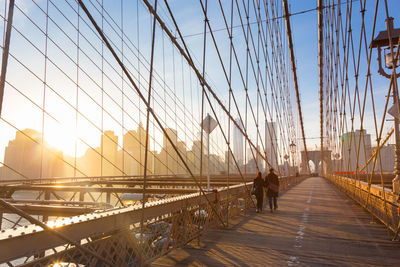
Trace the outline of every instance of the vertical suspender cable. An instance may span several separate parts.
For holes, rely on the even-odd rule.
[[[40,179],[42,179],[43,175],[43,161],[44,145],[45,141],[44,137],[45,133],[45,109],[46,97],[47,77],[47,63],[48,55],[47,57],[48,51],[48,23],[49,15],[48,17],[49,7],[49,3],[47,0],[46,7],[46,18],[45,43],[45,47],[44,56],[45,54],[44,63],[44,72],[43,83],[43,87],[42,118],[42,125],[41,146],[41,151],[40,162],[41,160],[40,167]],[[46,175],[49,176],[49,174]]]
[[[102,74],[101,81],[101,133],[104,133],[104,42],[102,42],[101,51],[101,70]],[[100,162],[100,176],[103,176],[103,152],[104,154],[103,147],[103,139],[101,139],[100,150],[100,157],[101,155]],[[102,4],[101,15],[102,18],[101,23],[101,29],[103,32],[104,28],[104,0],[102,0],[101,6]],[[107,201],[109,200],[108,198]]]
[[[323,102],[324,98],[323,91],[323,0],[318,0],[318,38],[319,45],[318,49],[319,55],[319,87],[320,109],[320,150],[321,156],[320,154],[321,162],[321,175],[323,172],[323,167],[324,169],[323,160],[323,125],[324,121],[323,116]]]
[[[154,16],[153,24],[152,41],[151,52],[150,65],[149,82],[148,97],[147,102],[148,104],[146,118],[146,129],[145,146],[144,165],[143,182],[142,205],[141,220],[140,224],[141,234],[141,241],[143,237],[144,212],[144,210],[146,202],[146,193],[147,171],[148,156],[149,144],[149,126],[150,110],[151,104],[150,106],[151,96],[153,75],[154,59],[155,34],[156,28],[156,17]],[[155,0],[155,13],[157,10],[157,0]]]
[[[126,76],[141,100],[146,105],[147,109],[151,114],[164,135],[167,138],[173,149],[180,159],[189,173],[192,179],[209,205],[223,226],[225,226],[225,223],[222,219],[220,215],[216,210],[202,188],[201,188],[192,171],[185,160],[183,158],[176,145],[172,140],[166,129],[162,124],[159,118],[151,107],[135,82],[127,69],[120,59],[111,45],[109,41],[101,30],[91,14],[86,7],[82,0],[78,0],[79,5],[80,5],[89,19],[96,30],[119,65],[123,69]],[[159,19],[158,15],[151,6],[151,11],[154,16]],[[148,1],[144,0],[146,6],[150,7]],[[160,24],[161,28],[165,26],[164,24]],[[170,34],[170,32],[167,33]]]
[[[229,39],[230,41],[230,47],[229,68],[229,85],[228,92],[229,96],[228,105],[228,111],[230,114],[231,110],[231,106],[232,88],[231,84],[232,72],[232,59],[233,39],[233,0],[231,2],[231,23]],[[230,153],[228,153],[227,162],[227,187],[228,189],[227,194],[228,204],[229,202],[229,187],[230,167]],[[231,135],[230,126],[230,120],[228,120],[228,139],[227,137],[228,142],[227,145],[231,147],[231,140],[230,133]],[[229,225],[229,203],[227,206],[227,225]],[[241,151],[240,148],[239,151]]]
[[[78,100],[79,90],[79,43],[80,37],[79,39],[80,29],[80,7],[78,3],[77,12],[77,20],[78,18],[77,27],[77,51],[76,72],[76,97],[75,118],[75,134],[77,134],[78,130],[78,121],[79,115],[78,108],[78,104],[79,98]],[[77,163],[77,154],[78,140],[79,139],[75,138],[75,142],[74,161],[74,177],[76,177]],[[82,193],[80,197],[84,198],[84,196]],[[80,201],[83,201],[83,199],[80,199]],[[100,156],[103,158],[103,155]],[[102,140],[104,139],[103,137]]]
[[[204,25],[203,46],[203,57],[202,66],[203,64],[202,74],[203,80],[205,77],[205,68],[206,48],[206,36],[207,28],[206,30],[207,24],[207,12],[208,0],[205,1],[204,21]],[[203,171],[203,155],[204,145],[203,147],[204,136],[202,127],[201,126],[201,130],[200,151],[200,184],[201,186]],[[205,92],[204,83],[201,83],[202,88],[201,101],[201,121],[205,120],[204,119],[204,94]]]
[[[256,117],[256,128],[258,133],[259,131],[259,110],[260,98],[259,100],[260,92],[260,31],[260,17],[256,15],[257,19],[257,25],[258,29],[257,40],[257,50],[256,54],[257,70],[256,78],[257,92],[257,98]],[[262,168],[258,165],[259,163],[259,155],[257,152],[255,160],[257,172],[261,172]],[[262,137],[257,135],[256,144],[257,150],[259,146],[260,145],[258,145],[260,137]],[[259,0],[257,0],[257,6],[258,14],[260,14],[260,7]],[[253,3],[254,5],[254,0]]]
[[[247,2],[247,10],[246,15],[247,13],[246,19],[247,17],[246,40],[246,49],[247,47],[246,54],[246,72],[245,79],[246,77],[245,84],[246,99],[245,104],[245,119],[244,128],[247,129],[248,123],[247,114],[248,116],[248,89],[249,69],[249,56],[250,52],[249,47],[249,31],[250,27],[249,16],[249,4],[250,6],[249,0]],[[247,159],[247,139],[245,139],[245,141],[244,146],[245,144],[244,153],[244,163],[243,161],[244,167],[244,175],[247,179],[247,163],[246,165]]]
[[[296,94],[299,117],[301,129],[303,140],[304,150],[306,158],[306,164],[308,172],[310,172],[309,162],[307,148],[303,122],[301,106],[300,101],[300,97],[298,87],[297,76],[293,46],[293,42],[292,39],[290,22],[288,8],[287,0],[281,0],[283,1],[284,9],[284,13],[286,24],[287,34],[290,52],[291,61],[293,76],[293,80]]]
[[[121,71],[121,114],[121,132],[122,130],[121,137],[123,141],[125,127],[124,126],[124,112],[125,114],[124,107],[124,74],[122,70]],[[121,59],[123,63],[124,61],[124,28],[123,7],[123,0],[121,0],[121,51]],[[122,175],[126,176],[125,167],[125,149],[123,143],[122,144],[122,157],[121,164],[120,168],[122,169]]]

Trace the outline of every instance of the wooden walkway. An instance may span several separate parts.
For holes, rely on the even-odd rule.
[[[326,180],[319,177],[311,177],[281,195],[278,202],[279,208],[276,213],[271,213],[265,204],[265,209],[261,215],[252,211],[246,216],[240,216],[233,222],[230,228],[210,231],[201,238],[200,246],[196,241],[182,249],[178,249],[152,263],[152,266],[400,266],[400,243],[389,241],[388,233],[384,226],[374,221],[370,215]]]

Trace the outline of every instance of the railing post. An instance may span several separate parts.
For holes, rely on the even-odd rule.
[[[45,191],[44,195],[44,199],[46,200],[50,200],[50,191]],[[48,221],[48,217],[47,215],[43,215],[42,221],[44,222]]]

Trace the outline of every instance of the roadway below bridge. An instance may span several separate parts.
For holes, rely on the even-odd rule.
[[[235,221],[231,221],[229,228],[211,230],[201,237],[200,242],[194,241],[185,247],[173,251],[152,263],[152,266],[219,266],[223,265],[232,266],[400,266],[400,243],[389,241],[389,234],[384,226],[373,219],[371,215],[322,177],[311,177],[296,185],[280,196],[278,203],[279,207],[276,212],[270,213],[267,203],[262,214],[251,211],[246,215],[238,216]]]

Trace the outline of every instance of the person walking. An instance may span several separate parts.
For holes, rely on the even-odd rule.
[[[269,173],[265,178],[265,186],[267,189],[267,194],[271,213],[278,208],[277,201],[279,190],[279,181],[278,176],[274,173],[274,169],[270,167]]]
[[[263,181],[261,172],[258,172],[257,176],[254,180],[253,183],[253,187],[252,191],[255,196],[257,201],[257,205],[256,210],[257,213],[262,212],[263,202],[264,189],[263,191],[264,183],[264,181]]]

